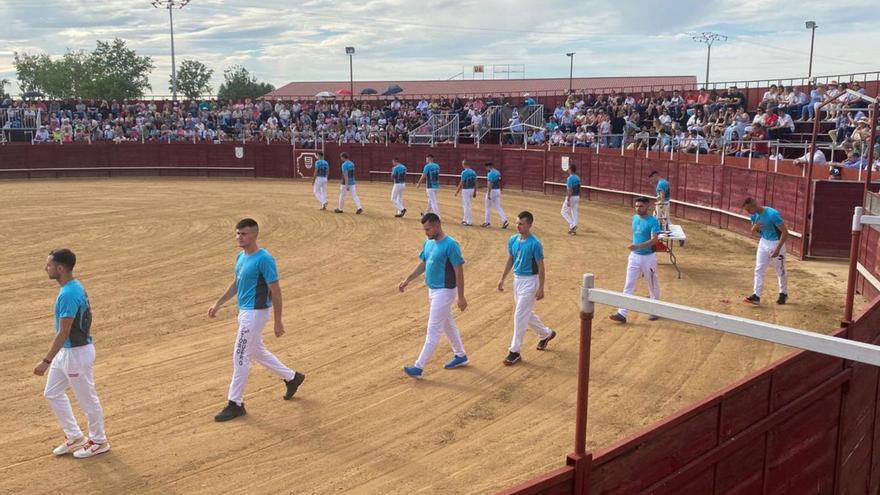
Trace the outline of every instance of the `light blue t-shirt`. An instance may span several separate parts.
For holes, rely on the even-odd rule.
[[[756,223],[761,223],[761,238],[768,240],[780,240],[780,228],[783,224],[783,221],[777,210],[765,206],[760,214],[751,214],[750,219],[753,225]]]
[[[348,178],[348,185],[351,186],[356,185],[355,174],[355,167],[354,163],[350,160],[346,160],[341,166],[342,174]],[[342,182],[344,185],[344,178]]]
[[[325,160],[321,159],[316,161],[314,165],[316,170],[317,177],[327,177],[329,172],[329,163]]]
[[[268,285],[278,281],[276,262],[269,252],[262,248],[249,255],[243,251],[238,254],[235,266],[235,271],[237,287],[237,301],[240,309],[265,309],[271,307],[271,294]]]
[[[570,196],[579,196],[581,188],[581,180],[578,175],[572,174],[567,178],[566,182],[566,186],[570,191]]]
[[[487,177],[487,184],[490,189],[501,189],[501,175],[499,171],[493,168],[488,172]]]
[[[395,166],[393,168],[391,172],[392,179],[395,184],[405,184],[406,180],[406,174],[407,170],[405,165],[399,163]]]
[[[434,189],[439,188],[440,168],[438,164],[432,162],[425,165],[423,172],[425,176],[426,180],[426,187],[430,189]]]
[[[648,241],[655,234],[659,234],[661,230],[659,222],[653,215],[648,215],[643,218],[637,214],[633,216],[632,225],[632,244],[639,244]],[[633,251],[635,254],[644,255],[652,254],[654,251],[651,246]]]
[[[426,240],[418,259],[426,262],[425,275],[426,286],[433,289],[456,288],[456,281],[454,267],[462,265],[464,261],[459,244],[451,236],[447,235],[440,241]]]
[[[462,171],[461,175],[462,189],[474,189],[476,186],[477,174],[473,169],[467,168]]]
[[[544,259],[543,247],[541,243],[534,235],[529,235],[526,239],[521,239],[519,234],[514,234],[509,238],[508,245],[508,254],[513,257],[513,270],[515,275],[522,276],[538,275],[538,266],[537,262]]]
[[[86,291],[78,279],[71,279],[59,291],[55,304],[55,334],[60,331],[60,319],[65,318],[74,318],[68,338],[64,342],[63,347],[68,348],[83,346],[92,343],[90,332],[92,317],[89,300]]]
[[[656,195],[660,197],[662,201],[667,202],[670,200],[670,189],[668,181],[665,179],[660,179],[657,184],[655,190]]]

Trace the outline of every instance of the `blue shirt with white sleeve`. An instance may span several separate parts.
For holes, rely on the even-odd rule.
[[[83,346],[92,343],[90,332],[92,317],[89,300],[86,292],[80,281],[76,279],[72,279],[62,286],[56,299],[55,308],[55,333],[60,332],[60,319],[65,318],[74,318],[68,338],[64,342],[63,347],[68,348]]]

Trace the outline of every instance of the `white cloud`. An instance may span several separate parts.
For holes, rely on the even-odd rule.
[[[371,0],[363,1],[307,0],[294,5],[286,0],[197,0],[174,13],[177,61],[196,58],[215,70],[214,87],[220,84],[224,67],[239,62],[259,78],[280,86],[293,80],[348,80],[348,61],[343,47],[356,46],[355,79],[445,79],[473,64],[524,64],[527,77],[565,76],[568,72],[567,51],[575,51],[575,75],[588,76],[693,74],[703,80],[706,49],[689,38],[691,33],[717,30],[730,38],[712,48],[712,81],[805,76],[810,36],[802,23],[809,17],[819,22],[813,74],[857,72],[880,69],[880,62],[867,55],[869,47],[880,46],[880,34],[869,22],[877,0],[841,0],[831,3],[814,0],[723,0],[709,2],[695,0],[533,1],[476,0],[417,2],[398,0]],[[139,54],[153,56],[156,67],[151,77],[154,94],[166,94],[171,63],[167,13],[151,7],[147,0],[108,0],[94,5],[75,0],[41,0],[38,15],[31,0],[2,0],[0,7],[5,29],[0,40],[0,77],[15,81],[12,51],[45,52],[58,56],[68,49],[92,49],[96,39],[124,38]]]

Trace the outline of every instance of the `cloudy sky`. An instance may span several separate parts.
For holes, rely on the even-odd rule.
[[[691,40],[691,35],[707,30],[728,35],[728,41],[713,46],[711,80],[719,81],[806,76],[810,38],[803,21],[818,21],[813,73],[819,75],[880,70],[880,32],[877,28],[878,0],[717,0],[705,1],[677,0],[540,0],[433,0],[363,0],[355,2],[339,0],[193,0],[183,9],[174,11],[176,59],[197,59],[215,70],[214,87],[219,87],[224,66],[241,63],[260,79],[278,86],[294,80],[347,80],[349,68],[344,46],[356,46],[354,70],[356,80],[447,79],[476,64],[523,64],[527,77],[567,77],[569,66],[565,52],[575,51],[574,76],[661,75],[694,75],[704,79],[706,47]],[[167,94],[171,62],[167,11],[153,8],[148,0],[104,0],[96,3],[79,0],[0,0],[0,77],[11,80],[13,94],[18,92],[13,62],[13,52],[61,54],[68,49],[93,49],[97,39],[123,38],[140,54],[153,57],[156,67],[152,75],[153,94]]]

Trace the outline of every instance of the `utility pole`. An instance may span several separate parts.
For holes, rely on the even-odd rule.
[[[569,95],[572,91],[573,67],[573,58],[575,54],[575,52],[570,52],[565,54],[570,58],[570,66],[569,85]]]
[[[727,41],[728,37],[724,35],[712,32],[703,32],[698,35],[691,36],[695,42],[704,43],[707,45],[707,58],[706,65],[705,86],[708,90],[709,79],[709,75],[711,52],[712,45],[717,41]]]
[[[167,9],[169,14],[171,46],[172,66],[172,101],[177,101],[177,84],[176,69],[175,54],[173,30],[173,9],[181,9],[187,5],[191,0],[153,0],[152,5],[156,8],[162,8]]]

